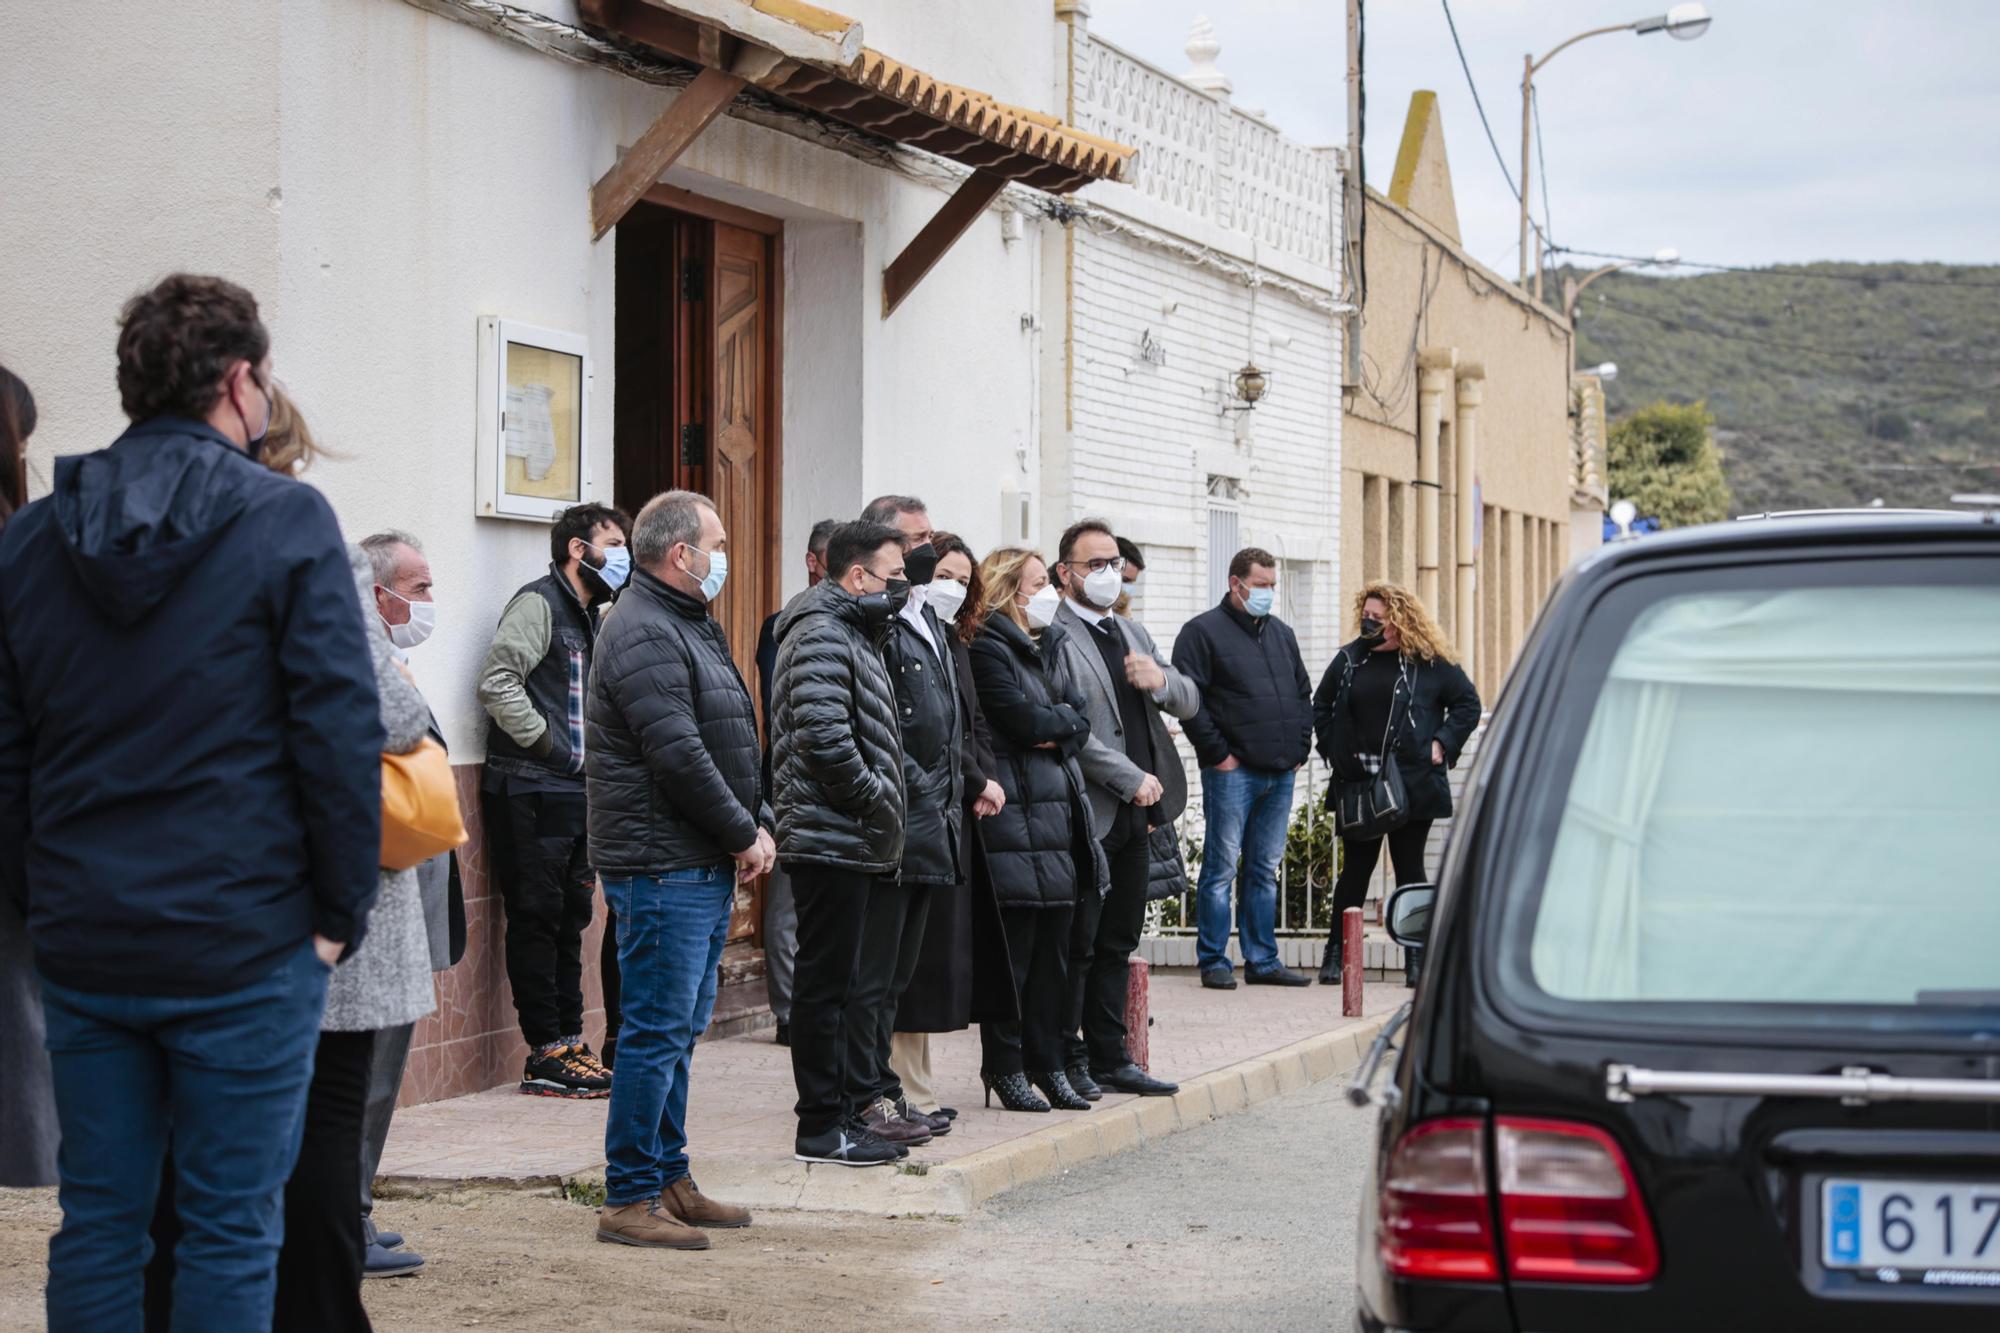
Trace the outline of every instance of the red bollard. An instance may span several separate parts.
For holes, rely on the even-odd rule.
[[[1142,1070],[1149,1070],[1149,1006],[1148,1002],[1149,966],[1145,959],[1135,955],[1128,962],[1128,988],[1125,1012],[1127,1039],[1127,1052],[1132,1062]]]
[[[1363,1011],[1364,957],[1362,908],[1351,907],[1344,910],[1341,923],[1343,940],[1342,1013],[1346,1017],[1360,1017]]]

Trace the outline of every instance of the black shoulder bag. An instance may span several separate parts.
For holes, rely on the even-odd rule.
[[[1382,742],[1380,763],[1376,773],[1359,780],[1336,780],[1333,807],[1337,835],[1343,838],[1360,840],[1379,839],[1408,823],[1409,807],[1405,785],[1390,748],[1394,719],[1395,703],[1393,697]],[[1351,691],[1354,670],[1350,663],[1343,690]]]

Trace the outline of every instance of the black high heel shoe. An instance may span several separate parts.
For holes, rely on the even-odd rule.
[[[1086,1111],[1091,1109],[1091,1103],[1075,1090],[1068,1081],[1064,1071],[1057,1070],[1044,1073],[1036,1073],[1028,1075],[1029,1080],[1056,1108],[1075,1111]]]
[[[1051,1110],[1050,1105],[1034,1092],[1024,1074],[1018,1072],[996,1076],[982,1075],[986,1096],[986,1107],[991,1108],[994,1093],[998,1091],[1003,1108],[1009,1111],[1043,1113]]]

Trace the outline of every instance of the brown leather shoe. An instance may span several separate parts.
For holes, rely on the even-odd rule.
[[[747,1227],[751,1222],[751,1213],[746,1209],[717,1201],[703,1194],[692,1177],[683,1177],[669,1186],[659,1199],[662,1209],[681,1222],[693,1227],[727,1228]]]
[[[709,1238],[698,1230],[681,1222],[662,1208],[660,1198],[654,1198],[621,1206],[606,1206],[600,1212],[597,1233],[598,1241],[644,1247],[704,1250],[710,1247]]]
[[[929,1143],[933,1136],[928,1121],[921,1123],[904,1119],[886,1098],[878,1098],[863,1111],[862,1119],[867,1128],[886,1141],[904,1147],[914,1147]]]

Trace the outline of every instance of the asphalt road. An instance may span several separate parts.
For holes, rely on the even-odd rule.
[[[989,1275],[998,1290],[1015,1281],[1044,1295],[1039,1302],[1013,1307],[1021,1326],[1055,1329],[1350,1329],[1357,1201],[1377,1112],[1348,1105],[1344,1079],[1333,1079],[1147,1147],[1002,1196],[983,1215],[963,1222],[967,1242],[1011,1256],[1025,1237],[1041,1238],[1051,1261],[1033,1269],[1008,1262]]]

